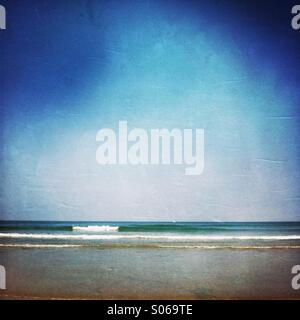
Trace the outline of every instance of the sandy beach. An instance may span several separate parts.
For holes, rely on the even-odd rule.
[[[147,299],[300,299],[300,292],[292,289],[291,284],[291,267],[299,262],[300,249],[246,250],[233,250],[159,249],[69,249],[0,249],[1,260],[7,271],[7,289],[0,292],[1,299]]]

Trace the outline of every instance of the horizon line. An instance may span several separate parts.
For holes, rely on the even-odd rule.
[[[213,223],[269,223],[271,222],[274,223],[300,223],[300,220],[260,220],[262,221],[256,220],[251,221],[243,220],[239,220],[234,221],[230,220],[226,221],[219,221],[213,220],[215,221],[201,220],[148,220],[15,220],[1,219],[0,222],[54,222],[86,222],[97,223],[101,222],[105,223],[112,222],[110,223],[121,222],[162,222],[167,223],[187,222],[194,223],[192,222]]]

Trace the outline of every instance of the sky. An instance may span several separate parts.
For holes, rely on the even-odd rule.
[[[299,164],[300,102],[300,32],[291,28],[291,11],[294,1],[237,1],[233,0],[161,1],[32,0],[1,1],[7,12],[7,30],[0,30],[0,133],[1,145],[0,219],[19,220],[122,220],[275,221],[300,220],[300,168]],[[116,130],[121,119],[127,121],[129,129],[174,128],[202,128],[205,133],[205,165],[203,173],[197,176],[186,176],[182,166],[150,165],[122,165],[100,166],[96,160],[97,141],[96,134],[102,127]]]

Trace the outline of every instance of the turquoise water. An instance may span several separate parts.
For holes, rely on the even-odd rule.
[[[155,247],[180,247],[184,248],[195,247],[210,249],[228,247],[247,248],[251,247],[274,248],[291,248],[300,246],[300,222],[294,222],[173,222],[89,222],[48,222],[26,221],[1,221],[0,226],[0,246],[5,247],[14,247],[18,246],[29,247],[47,246],[78,247],[132,246]]]

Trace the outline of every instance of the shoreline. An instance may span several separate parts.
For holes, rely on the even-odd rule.
[[[13,249],[18,250],[30,250],[41,249],[45,250],[58,249],[70,249],[68,250],[77,249],[106,250],[119,249],[159,249],[163,250],[167,249],[174,250],[201,250],[205,251],[214,250],[245,251],[249,250],[252,251],[260,250],[258,251],[281,250],[300,250],[300,245],[246,245],[242,246],[234,245],[198,245],[182,244],[178,245],[158,244],[133,244],[108,244],[94,245],[72,244],[24,244],[0,244],[0,249],[7,250]]]

